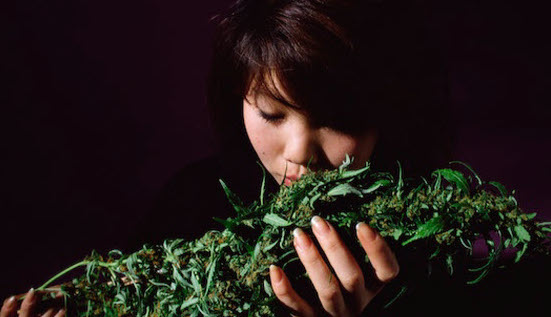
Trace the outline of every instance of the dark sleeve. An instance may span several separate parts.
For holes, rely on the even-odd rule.
[[[218,217],[224,219],[232,215],[232,210],[226,198],[219,181],[220,177],[220,169],[217,157],[211,157],[188,165],[172,177],[163,188],[156,199],[153,206],[140,221],[136,229],[129,239],[127,245],[127,250],[135,250],[141,247],[144,243],[155,244],[161,243],[166,239],[182,238],[188,240],[198,238],[211,229],[224,229],[221,225],[212,219]]]
[[[412,293],[397,301],[387,309],[382,309],[385,295],[383,288],[381,299],[376,296],[372,304],[368,305],[368,311],[364,316],[375,315],[370,313],[379,309],[377,316],[476,316],[484,317],[491,316],[536,316],[548,310],[551,281],[551,256],[541,256],[530,259],[525,259],[507,269],[496,269],[478,284],[468,285],[459,282],[452,277],[428,281],[422,285],[418,285]]]

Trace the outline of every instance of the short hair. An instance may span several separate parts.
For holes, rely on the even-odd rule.
[[[415,1],[394,1],[341,0],[237,0],[225,11],[213,18],[217,25],[213,43],[213,55],[207,83],[207,103],[221,151],[241,151],[250,146],[243,126],[242,103],[248,92],[262,90],[286,104],[304,109],[314,123],[352,134],[373,127],[379,129],[379,139],[371,159],[374,168],[385,170],[396,167],[396,159],[401,162],[403,168],[411,174],[423,174],[436,166],[447,162],[450,154],[451,136],[449,124],[447,70],[437,43],[428,32],[424,7]],[[274,75],[291,100],[285,100],[282,92],[273,88]]]

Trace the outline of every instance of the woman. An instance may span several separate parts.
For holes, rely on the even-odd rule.
[[[355,158],[353,168],[363,167],[369,159],[375,168],[383,170],[394,169],[396,160],[400,160],[409,176],[422,174],[447,161],[448,157],[444,73],[423,25],[425,18],[418,7],[359,0],[238,0],[227,12],[216,17],[218,28],[214,41],[212,66],[208,82],[208,103],[218,136],[221,160],[235,162],[223,164],[227,172],[220,174],[229,179],[245,197],[256,191],[245,188],[259,183],[238,167],[250,164],[248,170],[257,169],[252,158],[256,156],[275,181],[272,185],[281,184],[288,185],[309,170],[333,169],[340,165],[347,154]],[[280,267],[270,267],[270,280],[277,298],[293,314],[304,316],[323,314],[334,316],[359,316],[385,284],[397,276],[401,267],[382,237],[363,222],[357,225],[358,238],[370,259],[375,273],[371,280],[366,280],[361,269],[330,223],[315,216],[312,220],[313,232],[322,249],[317,249],[309,236],[299,229],[294,231],[296,250],[317,292],[319,303],[306,300],[303,294],[297,293]],[[158,206],[167,211],[176,196],[187,195],[173,182],[170,194],[161,196]],[[33,296],[28,296],[22,303],[19,316],[34,316]],[[14,316],[18,305],[14,301],[4,303],[0,317]],[[154,242],[154,234],[141,234],[141,240]],[[62,316],[64,312],[51,310],[43,316]],[[154,219],[159,223],[166,219],[156,210]],[[193,178],[188,171],[205,169],[191,168],[184,173],[186,181]],[[148,220],[149,228],[160,228]],[[185,231],[180,227],[175,227],[173,233]],[[162,236],[167,239],[168,228]],[[194,188],[203,188],[194,182]],[[201,175],[202,182],[209,178]]]
[[[390,5],[365,1],[238,1],[227,14],[220,16],[209,85],[209,104],[225,151],[231,153],[244,147],[240,142],[251,145],[262,164],[278,183],[287,185],[309,170],[332,169],[340,165],[348,153],[355,158],[353,167],[362,167],[372,158],[375,168],[394,168],[395,160],[401,159],[410,175],[425,172],[446,159],[446,149],[433,132],[439,129],[443,141],[447,135],[441,124],[445,114],[442,99],[445,94],[435,61],[437,57],[428,49],[422,23],[423,15],[416,15],[413,7]],[[383,284],[393,279],[399,273],[399,265],[384,240],[364,223],[357,224],[358,237],[372,263],[377,281],[366,281],[357,263],[329,223],[315,216],[312,221],[314,235],[323,250],[317,250],[310,238],[300,230],[295,230],[295,248],[317,292],[322,307],[316,307],[295,291],[283,271],[274,265],[270,269],[271,284],[278,299],[294,313],[301,316],[315,316],[317,308],[332,316],[357,316],[362,312]],[[431,144],[421,141],[429,135],[430,139]],[[247,135],[249,140],[243,140],[239,135]],[[376,287],[366,288],[366,282]],[[333,270],[337,278],[331,278]]]

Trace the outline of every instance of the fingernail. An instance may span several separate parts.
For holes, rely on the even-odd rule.
[[[274,282],[279,282],[281,281],[283,276],[281,270],[281,269],[276,266],[272,264],[271,266],[270,264],[270,272],[273,277]]]
[[[296,244],[301,250],[305,250],[310,246],[311,242],[309,238],[307,236],[302,229],[298,228],[296,228],[293,232],[293,234],[295,238],[295,240],[294,240]]]
[[[361,222],[356,225],[356,229],[358,233],[364,235],[365,238],[369,240],[374,240],[376,237],[376,232],[369,226],[365,223],[363,222]]]
[[[6,305],[10,306],[14,304],[16,301],[15,296],[11,296],[6,302]]]
[[[314,216],[311,220],[312,225],[317,232],[321,234],[325,234],[329,232],[330,229],[326,221],[325,220],[318,216]]]
[[[27,296],[28,300],[30,301],[34,301],[35,296],[35,292],[34,288],[32,288],[28,291]]]

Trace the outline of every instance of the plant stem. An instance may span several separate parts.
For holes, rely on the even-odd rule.
[[[65,269],[51,278],[38,288],[35,290],[44,290],[47,286],[60,277],[73,270],[81,266],[85,266],[94,261],[87,260],[83,260],[83,261],[77,263]],[[96,264],[99,266],[108,268],[116,265],[116,263],[105,263],[101,262]]]
[[[38,290],[42,290],[58,278],[62,276],[76,268],[82,266],[86,265],[91,262],[87,260],[86,260],[79,262],[65,269],[51,278],[38,288],[36,289]]]

